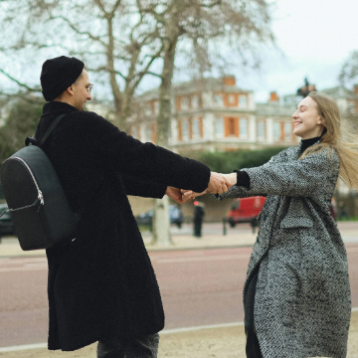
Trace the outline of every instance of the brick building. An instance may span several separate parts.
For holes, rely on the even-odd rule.
[[[174,85],[172,97],[172,112],[170,142],[171,148],[179,153],[187,151],[200,150],[212,150],[230,151],[240,149],[253,149],[271,146],[290,146],[297,144],[297,139],[292,134],[292,123],[291,116],[295,109],[296,104],[285,104],[280,101],[276,93],[272,92],[268,103],[255,103],[252,91],[243,89],[237,86],[234,76],[226,76],[221,78],[207,78]],[[138,96],[136,102],[136,113],[129,119],[131,135],[143,141],[150,141],[155,142],[156,120],[159,110],[159,93],[157,88]]]

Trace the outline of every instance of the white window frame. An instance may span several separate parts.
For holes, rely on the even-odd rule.
[[[191,102],[191,107],[194,109],[199,108],[199,96],[197,95],[193,96],[192,95]]]
[[[189,121],[187,120],[182,120],[182,140],[184,141],[188,141],[190,138],[189,125]]]
[[[200,119],[198,118],[193,118],[192,123],[192,134],[193,138],[200,138]],[[197,129],[197,133],[196,131]]]
[[[285,122],[284,125],[284,138],[286,142],[291,142],[292,140],[292,126],[291,122]]]
[[[148,142],[152,142],[153,130],[151,123],[150,125],[149,123],[146,127],[145,133],[146,137],[146,141]],[[149,134],[150,132],[150,136]]]
[[[281,137],[281,123],[276,121],[273,124],[273,137],[274,141],[280,141]],[[276,132],[277,129],[277,134]],[[278,134],[277,136],[275,135]]]
[[[181,100],[181,108],[182,110],[186,110],[189,109],[189,98],[187,97],[182,97]]]
[[[214,129],[215,137],[218,138],[224,138],[225,133],[225,129],[224,118],[220,117],[216,117],[215,120],[214,125]],[[220,126],[221,132],[221,134],[218,130],[219,122],[221,122]]]
[[[257,126],[257,136],[258,140],[264,140],[265,138],[265,122],[263,121],[258,121]]]
[[[239,138],[243,139],[247,139],[248,137],[248,119],[246,118],[239,118]],[[245,131],[242,130],[245,129]]]
[[[228,102],[230,105],[234,105],[235,103],[235,95],[233,94],[229,94],[228,97]]]
[[[247,108],[247,96],[245,95],[239,95],[239,108]]]

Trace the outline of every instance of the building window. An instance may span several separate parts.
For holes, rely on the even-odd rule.
[[[217,105],[222,106],[223,102],[223,99],[221,94],[214,94],[214,103]]]
[[[215,121],[215,133],[216,137],[221,138],[224,136],[224,122],[223,118],[216,118]]]
[[[239,132],[240,138],[247,138],[247,119],[240,119],[239,122]]]
[[[187,110],[189,107],[189,99],[186,97],[182,97],[181,100],[181,109],[183,110]]]
[[[235,95],[231,94],[229,95],[228,96],[228,101],[229,105],[234,105],[235,103]]]
[[[189,122],[186,120],[185,119],[182,123],[182,137],[184,141],[187,140],[189,140]]]
[[[228,118],[228,136],[235,136],[235,119],[233,118]]]
[[[138,139],[138,134],[137,127],[133,126],[135,127],[132,127],[132,137],[136,139]]]
[[[146,140],[147,142],[151,142],[152,140],[152,136],[153,132],[152,129],[152,125],[150,124],[146,126]]]
[[[200,136],[200,122],[199,118],[194,118],[192,122],[192,133],[194,138],[199,138]]]
[[[284,131],[285,141],[291,142],[292,140],[292,126],[291,122],[285,122],[284,127]]]
[[[261,121],[259,122],[258,123],[258,139],[262,140],[265,139],[265,123]]]
[[[198,108],[199,106],[199,100],[198,96],[193,96],[191,100],[191,104],[192,108]]]
[[[274,122],[273,132],[274,140],[279,142],[280,138],[281,127],[279,122]]]
[[[247,106],[247,97],[244,95],[240,95],[239,98],[239,107],[242,108],[246,108]]]

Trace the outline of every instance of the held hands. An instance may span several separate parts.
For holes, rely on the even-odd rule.
[[[189,190],[181,190],[177,188],[171,187],[167,187],[166,194],[168,196],[175,201],[180,204],[184,204],[186,202],[193,200],[195,197],[210,193],[215,194],[222,194],[223,192],[227,192],[230,187],[236,184],[237,180],[237,173],[226,174],[222,174],[214,172],[211,172],[210,180],[207,189],[201,193],[197,193]]]

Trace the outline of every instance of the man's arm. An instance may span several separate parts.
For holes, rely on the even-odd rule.
[[[211,175],[209,167],[197,161],[183,157],[164,148],[155,145],[151,143],[143,143],[126,134],[110,123],[101,117],[93,113],[87,113],[84,123],[85,131],[83,138],[87,143],[89,151],[107,166],[109,169],[118,171],[123,175],[128,175],[144,182],[153,182],[167,186],[193,190],[198,192],[205,190],[209,187],[211,191],[220,193],[227,191],[228,187],[223,175],[215,173]]]

